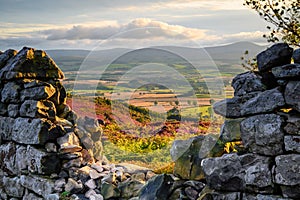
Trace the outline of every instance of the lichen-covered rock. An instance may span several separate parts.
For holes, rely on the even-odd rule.
[[[249,93],[255,92],[262,91],[266,90],[266,86],[262,83],[262,77],[259,75],[253,72],[246,72],[236,76],[233,80],[231,85],[234,89],[234,95],[237,96],[241,96],[246,94]]]
[[[174,181],[172,177],[170,175],[162,174],[161,174],[150,179],[142,189],[141,189],[139,197],[140,200],[149,200],[149,199],[153,200],[168,199],[168,197],[171,193],[172,186]]]
[[[221,101],[214,104],[213,108],[216,113],[228,118],[241,118],[246,116],[271,112],[285,105],[285,101],[283,96],[281,92],[280,92],[278,88],[273,89],[264,91],[265,92],[260,92],[252,94],[253,93],[239,97],[234,97],[231,99],[226,99]]]
[[[9,104],[7,108],[8,112],[8,116],[14,118],[18,117],[19,116],[19,112],[20,106],[17,104]]]
[[[296,49],[293,54],[293,58],[294,62],[300,64],[300,49]]]
[[[276,161],[274,172],[275,178],[274,182],[280,185],[281,185],[282,192],[285,197],[288,197],[298,199],[300,198],[300,165],[299,166],[300,160],[300,154],[289,154],[287,155],[280,155],[275,158],[275,163]]]
[[[4,67],[10,59],[16,55],[17,53],[17,51],[12,49],[9,49],[4,52],[5,53],[0,54],[0,69]]]
[[[285,105],[285,101],[281,91],[278,90],[278,88],[273,88],[275,89],[265,91],[261,93],[244,103],[241,108],[241,115],[244,116],[271,112],[278,108]]]
[[[133,197],[137,197],[138,196],[141,189],[144,185],[142,182],[134,180],[131,181],[120,183],[118,186],[119,191],[120,189],[120,194],[121,198],[129,199]]]
[[[4,116],[7,115],[8,111],[8,105],[1,102],[0,103],[0,115]]]
[[[58,133],[56,133],[55,129],[59,128],[55,126],[51,121],[44,119],[36,119],[22,118],[18,118],[14,120],[14,122],[11,134],[8,138],[5,139],[10,140],[12,140],[19,143],[26,144],[39,144],[43,145],[44,144],[49,140],[57,138],[59,136]],[[59,133],[62,134],[62,132]]]
[[[271,114],[267,114],[263,115],[258,115],[247,118],[241,122],[241,135],[243,143],[246,149],[247,149],[251,152],[271,156],[281,154],[283,151],[283,143],[284,133],[281,128],[283,121],[279,115]]]
[[[236,119],[226,119],[224,122],[224,123],[221,128],[220,135],[220,140],[223,142],[227,142],[240,141],[241,139],[240,123],[245,119],[243,118],[240,118]]]
[[[4,86],[1,93],[1,102],[6,103],[19,103],[20,101],[19,97],[21,89],[21,86],[14,82],[9,82],[4,85]]]
[[[44,198],[48,195],[54,193],[55,193],[54,184],[53,180],[33,175],[24,175],[20,176],[20,182],[22,186],[34,192],[39,195],[43,196]]]
[[[59,151],[61,152],[68,153],[77,152],[82,150],[82,147],[80,146],[80,142],[78,138],[74,133],[75,132],[70,132],[65,135],[57,139],[57,142],[59,146]]]
[[[284,95],[285,97],[286,103],[291,106],[296,110],[299,112],[300,112],[300,106],[299,102],[300,96],[300,82],[298,81],[289,81],[289,82],[286,87]]]
[[[60,162],[56,155],[47,153],[43,151],[30,146],[25,146],[17,145],[11,142],[0,146],[0,155],[2,159],[0,162],[0,169],[1,169],[10,175],[18,175],[25,171],[28,171],[32,173],[39,174],[48,174],[57,173],[60,169]]]
[[[25,47],[20,51],[6,63],[6,65],[1,69],[0,74],[0,79],[5,80],[9,80],[19,78],[28,78],[43,79],[41,80],[48,79],[61,79],[65,77],[62,72],[50,57],[45,52],[40,50],[36,50],[32,48]]]
[[[284,138],[284,142],[285,150],[289,152],[300,153],[300,134],[299,136],[293,135],[286,135]]]
[[[24,117],[37,118],[46,118],[51,120],[55,120],[56,113],[56,109],[54,103],[50,101],[46,100],[37,101],[33,100],[27,100],[21,105],[20,112],[20,116]]]
[[[299,78],[300,76],[300,64],[287,64],[282,66],[276,67],[272,69],[272,73],[274,74],[275,78],[280,79],[295,78]]]
[[[172,159],[175,163],[174,170],[174,174],[184,179],[198,180],[205,179],[203,171],[201,167],[201,163],[202,159],[208,157],[210,150],[215,146],[217,139],[211,136],[198,136],[188,139],[190,140],[175,140],[173,143],[170,151]]]
[[[202,165],[206,178],[208,186],[213,189],[223,191],[229,191],[233,192],[244,191],[249,191],[258,193],[270,193],[273,191],[272,174],[271,176],[270,165],[272,160],[268,157],[259,156],[254,154],[247,154],[240,156],[236,154],[226,154],[221,157],[213,158],[207,158],[202,161]]]
[[[42,86],[30,88],[26,88],[20,92],[20,98],[22,102],[26,100],[44,100],[48,99],[54,95],[56,91],[54,87],[51,85],[47,85],[49,86]]]
[[[257,55],[257,60],[258,68],[260,72],[264,72],[269,70],[275,67],[283,65],[288,64],[292,61],[291,60],[293,53],[293,49],[288,46],[290,45],[283,43],[279,43],[272,46],[266,50],[262,52]]]
[[[12,178],[4,176],[3,175],[3,180],[4,189],[7,195],[11,196],[12,197],[16,197],[18,198],[23,197],[24,192],[24,188],[20,183],[20,179],[17,177]]]

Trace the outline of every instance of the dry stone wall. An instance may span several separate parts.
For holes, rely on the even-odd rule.
[[[213,199],[300,199],[300,137],[299,133],[300,123],[300,111],[299,107],[300,97],[300,59],[299,55],[300,49],[293,51],[293,49],[286,44],[281,43],[274,45],[261,53],[257,56],[258,72],[246,72],[235,77],[232,82],[232,85],[235,90],[233,98],[217,102],[214,106],[214,111],[219,114],[227,118],[222,128],[221,139],[224,138],[228,141],[237,141],[241,139],[246,151],[241,154],[227,154],[217,158],[207,158],[202,161],[202,165],[206,178],[208,186],[214,190],[209,196]],[[293,57],[293,63],[290,62]]]
[[[8,50],[0,54],[0,186],[0,199],[21,199],[25,200],[40,199],[46,199],[53,200],[63,198],[63,196],[71,196],[70,199],[96,199],[123,198],[138,196],[139,189],[143,186],[145,181],[154,175],[150,170],[127,164],[117,166],[110,164],[103,158],[101,141],[102,131],[97,120],[86,117],[78,118],[76,114],[66,103],[66,92],[60,80],[64,78],[63,73],[49,56],[43,51],[25,47],[18,52],[14,50]]]

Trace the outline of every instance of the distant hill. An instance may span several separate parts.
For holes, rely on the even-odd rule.
[[[261,46],[248,42],[239,42],[231,44],[220,46],[200,48],[193,48],[173,46],[151,47],[152,48],[139,49],[135,50],[131,49],[120,48],[94,51],[82,50],[48,50],[47,52],[64,71],[77,71],[84,60],[88,57],[88,61],[91,62],[96,63],[95,66],[113,61],[117,64],[144,63],[151,62],[170,63],[183,62],[183,59],[171,52],[176,52],[180,55],[189,55],[190,58],[200,61],[203,59],[207,59],[207,53],[215,62],[227,65],[236,65],[241,63],[240,57],[244,54],[245,50],[249,50],[249,57],[253,57],[262,50],[266,48],[266,46]]]

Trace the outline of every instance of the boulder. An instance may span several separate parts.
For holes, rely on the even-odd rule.
[[[35,100],[27,100],[21,105],[20,112],[20,116],[24,117],[37,118],[46,118],[51,120],[55,120],[56,113],[56,109],[54,103],[50,101],[46,100],[37,101]]]
[[[288,135],[284,136],[284,142],[285,150],[289,152],[298,153],[300,153],[300,135],[296,136],[297,135]]]
[[[299,166],[300,160],[300,154],[290,154],[286,155],[280,155],[275,158],[276,165],[275,166],[274,172],[275,178],[275,183],[280,185],[281,187],[282,192],[285,197],[291,197],[289,198],[299,199],[300,197],[300,164]]]
[[[274,188],[272,181],[272,175],[270,170],[270,166],[272,159],[268,157],[261,156],[253,154],[247,154],[239,156],[235,154],[225,154],[221,157],[211,158],[207,158],[202,161],[203,170],[206,176],[207,183],[210,188],[221,191],[235,192],[244,191],[249,191],[257,193],[272,193]]]
[[[300,112],[299,95],[300,97],[300,82],[298,81],[289,81],[289,82],[286,87],[284,94],[285,99],[286,103],[299,112]]]
[[[296,49],[294,52],[292,58],[293,56],[294,63],[296,63],[300,64],[300,49]]]
[[[0,54],[0,69],[4,67],[10,59],[16,55],[17,53],[17,51],[12,49],[9,49],[4,52],[5,53]]]
[[[271,114],[267,114],[263,115],[258,115],[247,118],[241,122],[241,135],[243,143],[246,149],[247,149],[251,152],[270,156],[277,155],[283,153],[283,143],[284,133],[281,128],[283,121],[279,115]]]
[[[296,78],[300,78],[300,64],[287,64],[282,66],[276,67],[272,69],[272,73],[273,73],[276,79],[285,79]]]
[[[36,50],[32,48],[25,47],[20,51],[11,59],[6,64],[0,71],[0,80],[8,80],[20,78],[31,78],[44,80],[45,79],[61,79],[65,77],[62,72],[50,57],[45,52],[40,50]]]
[[[255,92],[262,91],[266,90],[266,86],[262,83],[262,77],[259,75],[253,72],[246,72],[236,76],[232,81],[232,84],[231,84],[234,89],[234,95],[237,96],[241,96],[250,93]]]
[[[174,170],[174,174],[179,177],[183,179],[200,180],[205,179],[203,171],[201,164],[202,159],[208,157],[211,149],[216,145],[217,139],[211,136],[198,136],[188,139],[190,140],[175,140],[173,143],[170,151],[172,159],[175,163]]]
[[[117,200],[120,196],[120,191],[116,186],[111,183],[108,183],[104,181],[101,181],[102,185],[101,183],[101,195],[102,195],[104,199],[116,198]]]
[[[162,174],[161,174],[150,179],[146,184],[141,190],[139,195],[139,199],[142,200],[150,200],[148,199],[155,200],[168,199],[168,196],[171,195],[171,191],[174,180],[173,179],[170,175]]]
[[[262,52],[257,55],[257,60],[258,68],[260,72],[264,72],[269,70],[275,67],[283,65],[288,64],[292,61],[291,60],[293,53],[293,49],[288,46],[290,45],[283,43],[279,43],[272,46],[266,50]]]

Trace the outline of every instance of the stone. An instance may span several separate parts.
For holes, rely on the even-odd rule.
[[[239,97],[234,97],[230,99],[226,99],[221,101],[214,104],[213,108],[216,113],[228,118],[241,118],[246,116],[271,112],[285,105],[285,101],[283,96],[281,92],[280,92],[278,88],[273,89],[264,91],[265,92],[253,93],[249,94]]]
[[[258,94],[258,95],[244,103],[241,108],[241,115],[244,116],[252,115],[257,114],[272,112],[277,109],[285,105],[285,100],[281,92],[278,88],[273,88],[275,89],[268,90]]]
[[[93,149],[92,147],[93,154],[95,159],[98,160],[98,161],[103,160],[103,155],[104,157],[103,152],[103,147],[101,139],[100,141],[94,142]]]
[[[16,55],[17,53],[17,51],[12,49],[9,49],[4,52],[5,53],[0,54],[0,69],[4,67],[10,59]]]
[[[299,113],[289,113],[287,116],[288,119],[285,121],[287,122],[284,128],[284,130],[287,134],[294,135],[300,135],[300,117]]]
[[[271,195],[255,194],[257,195],[251,194],[244,193],[243,196],[243,200],[289,200],[281,196]]]
[[[82,150],[82,148],[80,144],[80,142],[78,138],[75,134],[74,132],[70,132],[65,135],[64,136],[57,139],[57,142],[59,146],[59,151],[65,153],[67,153],[78,152]]]
[[[283,143],[284,133],[281,128],[283,121],[279,115],[271,114],[266,114],[264,115],[258,115],[247,118],[241,122],[241,135],[244,146],[247,149],[251,152],[270,156],[277,155],[283,153]]]
[[[21,105],[20,112],[20,116],[24,117],[37,118],[46,118],[51,120],[55,120],[56,113],[56,109],[54,103],[50,101],[46,100],[37,101],[33,100],[27,100]]]
[[[300,106],[299,102],[300,96],[300,82],[298,81],[289,81],[289,82],[286,87],[284,95],[286,102],[286,103],[299,112],[300,112]]]
[[[272,73],[274,74],[275,78],[280,79],[300,78],[300,64],[287,64],[282,66],[276,67],[272,69]]]
[[[67,184],[65,186],[65,191],[72,193],[78,193],[82,191],[83,189],[83,184],[80,182],[78,182],[71,178],[68,178]]]
[[[70,160],[64,162],[62,166],[64,169],[68,169],[69,168],[74,167],[78,168],[81,167],[82,163],[82,159],[83,161],[82,157],[78,157],[78,158]]]
[[[99,160],[98,162],[92,164],[91,167],[96,170],[96,171],[100,173],[104,171],[103,166],[102,168],[102,164]]]
[[[300,49],[296,49],[294,52],[292,58],[293,56],[294,63],[296,63],[300,64]]]
[[[17,104],[9,104],[7,108],[9,118],[10,117],[15,118],[19,116],[19,109],[21,107]]]
[[[293,49],[289,47],[289,45],[285,43],[279,43],[272,46],[266,50],[262,52],[257,55],[257,60],[258,68],[260,72],[264,72],[269,70],[275,67],[280,66],[287,64],[290,64],[292,55],[293,55]]]
[[[132,174],[131,177],[132,180],[141,181],[139,182],[145,181],[145,173],[141,172],[140,173]]]
[[[94,194],[90,196],[90,200],[103,200],[104,199],[102,195],[100,194]]]
[[[61,79],[65,77],[62,72],[51,58],[45,52],[40,50],[36,50],[32,48],[25,47],[21,50],[11,59],[6,64],[0,71],[0,79],[4,80],[8,80],[20,78],[48,79]]]
[[[284,197],[288,197],[296,199],[300,198],[300,164],[299,166],[300,160],[300,154],[290,154],[286,155],[280,155],[275,158],[275,163],[274,173],[275,177],[274,179],[275,183],[280,185],[282,192]]]
[[[220,140],[223,142],[227,142],[240,141],[241,139],[240,123],[245,119],[243,118],[238,118],[236,119],[225,119],[225,120],[221,128],[220,135]]]
[[[92,179],[88,180],[85,184],[89,189],[96,189],[97,186],[96,185],[95,181]]]
[[[43,200],[43,198],[41,198],[36,195],[32,193],[29,193],[28,190],[27,190],[22,199],[23,200]]]
[[[62,192],[64,188],[64,187],[66,184],[66,180],[63,178],[62,178],[55,180],[55,184],[54,182],[55,187],[55,191],[60,192]]]
[[[34,147],[28,145],[27,148],[26,155],[28,162],[28,168],[31,173],[44,174],[45,174],[49,175],[54,173],[58,173],[60,169],[60,161],[57,156],[58,155],[54,154],[48,153],[42,150],[34,148]]]
[[[89,176],[93,179],[97,179],[101,177],[101,174],[97,171],[94,169],[90,169],[89,172]],[[92,166],[93,168],[93,165]]]
[[[101,183],[101,195],[102,195],[104,199],[116,198],[120,197],[120,192],[118,188],[114,185],[110,183],[103,181],[101,181],[102,185]]]
[[[22,87],[15,82],[9,82],[5,84],[1,92],[1,102],[6,103],[19,103],[20,101],[20,97],[19,99],[21,88]]]
[[[55,192],[55,188],[54,183],[52,180],[40,177],[33,175],[21,175],[20,178],[20,182],[22,186],[28,189],[45,198],[46,196]]]
[[[57,147],[55,143],[46,143],[45,145],[45,149],[47,152],[51,152],[56,153],[57,151]]]
[[[17,177],[11,178],[4,176],[3,179],[4,191],[5,189],[6,194],[12,197],[16,197],[18,198],[23,197],[24,192],[24,188],[20,183],[20,179]]]
[[[204,194],[202,194],[204,195],[197,199],[198,200],[203,200],[201,199],[206,200],[238,200],[242,199],[242,194],[239,192],[209,192]]]
[[[205,179],[202,167],[201,166],[201,161],[208,156],[209,151],[213,148],[216,143],[217,139],[216,139],[211,136],[198,136],[185,140],[175,140],[173,143],[170,151],[172,159],[175,163],[174,170],[174,174],[179,177],[183,179],[200,180]],[[208,147],[205,146],[208,145]]]
[[[234,96],[241,96],[246,94],[249,93],[255,92],[262,91],[266,90],[266,86],[262,83],[262,77],[256,73],[254,72],[246,72],[236,76],[232,81],[232,84],[231,84],[234,89]]]
[[[59,80],[52,80],[49,82],[53,83],[51,85],[54,87],[56,92],[55,93],[50,99],[53,103],[54,102],[57,106],[59,105],[66,104],[67,94],[65,89],[62,84]],[[61,110],[57,110],[60,111],[57,113],[61,113]]]
[[[133,174],[141,172],[143,172],[152,171],[149,168],[143,167],[136,165],[128,163],[120,163],[115,166],[117,167],[121,167],[123,168],[125,173]],[[105,165],[101,166],[105,169]]]
[[[287,135],[285,136],[284,137],[284,141],[285,151],[296,153],[300,153],[300,134],[299,136],[293,135]]]
[[[138,196],[141,189],[144,185],[144,184],[139,181],[134,180],[127,182],[123,182],[119,184],[118,185],[118,190],[119,188],[121,198],[125,198],[127,199]]]
[[[168,197],[171,193],[172,192],[171,189],[174,181],[172,177],[170,175],[162,174],[160,175],[158,175],[150,179],[144,186],[141,190],[139,195],[139,199],[141,200],[145,200],[152,199],[150,200],[168,199]]]
[[[189,199],[197,199],[199,192],[192,187],[186,187],[184,190],[185,193]]]
[[[80,141],[86,149],[93,149],[94,143],[92,139],[90,138],[92,137],[85,136],[83,137],[82,138],[81,136]]]
[[[11,140],[11,136],[13,127],[13,125],[15,121],[13,118],[8,117],[4,117],[0,116],[0,134],[2,139],[5,140]]]
[[[1,102],[0,103],[0,115],[4,116],[8,114],[9,108],[8,110],[8,105]]]
[[[204,183],[199,181],[194,181],[190,180],[183,183],[185,184],[182,185],[186,186],[189,186],[193,188],[199,192],[203,190],[205,186],[205,185]]]
[[[258,193],[272,193],[274,189],[274,186],[272,182],[272,176],[271,172],[269,168],[271,164],[272,160],[268,157],[260,156],[253,154],[247,154],[239,156],[235,153],[231,154],[225,154],[221,157],[211,158],[207,158],[203,160],[201,164],[204,172],[206,176],[206,180],[209,187],[216,190],[232,192],[247,191]]]
[[[23,103],[26,100],[46,100],[53,96],[54,95],[56,91],[54,87],[51,85],[47,85],[49,86],[42,86],[30,88],[27,88],[21,91],[20,94],[20,98]]]
[[[93,189],[89,189],[85,194],[86,199],[87,198],[89,198],[93,195],[97,193],[93,190]]]
[[[58,137],[58,132],[56,135],[55,131],[57,127],[50,121],[46,119],[36,119],[22,118],[18,118],[13,121],[15,122],[14,123],[12,129],[11,136],[6,139],[10,140],[11,139],[16,142],[24,144],[39,144],[43,145],[49,140],[54,139]]]

